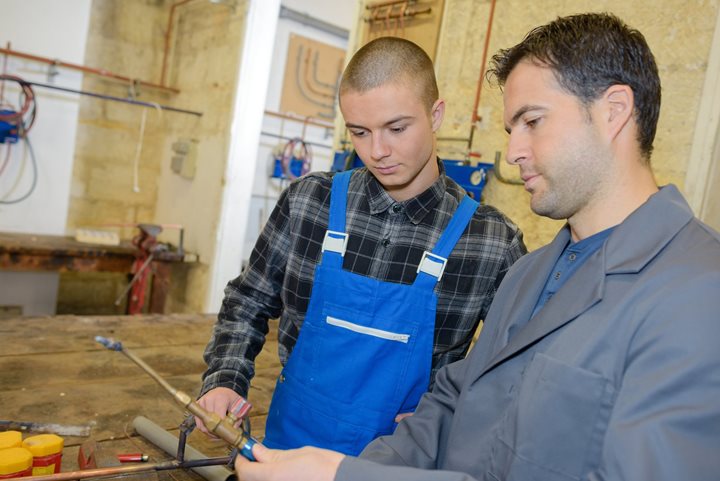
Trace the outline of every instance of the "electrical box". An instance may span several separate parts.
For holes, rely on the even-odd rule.
[[[357,155],[354,150],[339,150],[334,153],[334,157],[331,169],[331,171],[336,172],[353,169],[357,167],[361,167],[364,165],[361,159]]]
[[[2,120],[0,120],[0,143],[5,143],[6,141],[9,143],[16,143],[19,137],[18,134],[18,129],[16,125]],[[18,112],[10,110],[0,110],[0,119],[4,118],[10,118]]]
[[[199,142],[195,139],[178,139],[172,146],[173,155],[171,159],[171,170],[182,177],[188,179],[192,179],[195,177],[196,169],[198,145]]]
[[[473,199],[480,203],[483,189],[487,181],[487,176],[490,170],[494,168],[493,164],[484,163],[470,164],[464,161],[450,160],[443,160],[446,171],[446,175],[451,178],[466,190]]]

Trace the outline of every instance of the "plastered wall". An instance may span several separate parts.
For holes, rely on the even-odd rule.
[[[614,13],[644,34],[657,59],[663,88],[663,102],[652,162],[658,184],[674,183],[682,189],[707,65],[709,52],[719,6],[718,0],[665,0],[661,2],[642,0],[630,2],[619,0],[592,1],[586,0],[497,0],[489,47],[489,56],[499,49],[515,45],[533,27],[550,21],[558,16],[591,11],[605,11]],[[490,9],[490,0],[446,0],[446,8],[436,63],[441,94],[447,101],[446,117],[440,136],[468,136]],[[484,192],[486,202],[495,205],[511,217],[523,229],[528,247],[534,249],[550,241],[562,224],[532,214],[529,208],[529,196],[521,186],[504,185],[492,178]],[[482,162],[493,162],[496,151],[501,151],[504,158],[507,141],[502,122],[502,98],[498,89],[489,87],[486,82],[482,87],[479,112],[483,118],[474,137],[473,150],[482,153]],[[504,176],[517,178],[516,169],[504,163],[501,167]]]
[[[198,263],[173,267],[171,294],[166,305],[166,312],[200,312],[207,287],[208,266],[213,256],[224,168],[227,158],[231,113],[247,6],[247,1],[238,0],[233,8],[227,4],[194,1],[176,8],[166,72],[166,84],[179,89],[179,95],[140,86],[138,100],[202,112],[201,117],[88,98],[83,99],[80,110],[67,230],[86,226],[95,227],[110,223],[138,223],[181,224],[185,230],[185,249],[198,255]],[[160,84],[166,30],[172,2],[159,0],[93,0],[85,64]],[[127,281],[123,275],[101,274],[91,283],[82,275],[64,274],[61,278],[57,312],[118,312],[123,306],[114,307],[113,302]],[[172,144],[180,139],[197,139],[197,166],[194,179],[184,178],[171,171]],[[86,74],[83,89],[123,97],[128,95],[128,86]],[[134,161],[138,147],[143,111],[146,115],[136,178],[134,174]],[[167,228],[160,239],[178,245],[178,231]],[[121,238],[130,238],[137,232],[131,228],[122,228]]]

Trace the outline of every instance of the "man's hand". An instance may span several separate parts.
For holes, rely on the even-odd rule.
[[[340,463],[344,458],[343,454],[333,451],[311,447],[307,447],[291,450],[273,450],[258,444],[253,447],[253,454],[257,461],[251,462],[241,456],[237,456],[235,466],[239,481],[332,481],[335,477]]]
[[[198,404],[205,409],[216,414],[222,418],[225,417],[230,407],[240,396],[234,391],[228,388],[222,387],[218,387],[209,391],[198,400]],[[207,428],[202,421],[196,415],[195,419],[197,428],[202,432],[211,437],[215,437]]]
[[[412,416],[415,413],[413,412],[409,412],[405,413],[397,414],[394,420],[396,422],[394,423],[398,423],[404,418]]]

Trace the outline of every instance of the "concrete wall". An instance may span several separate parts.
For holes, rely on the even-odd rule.
[[[524,0],[503,0],[497,2],[490,42],[489,54],[519,42],[531,28],[563,15],[592,11],[606,11],[614,13],[644,34],[657,59],[663,87],[663,102],[652,163],[659,184],[674,183],[683,188],[708,60],[709,52],[720,4],[717,0],[669,0],[658,2],[648,0],[629,2],[618,0],[593,1],[585,0],[546,0],[542,2],[528,2]],[[468,136],[490,7],[490,1],[464,0],[447,0],[437,62],[441,94],[448,102],[446,118],[440,136]],[[548,242],[563,223],[538,217],[529,211],[529,198],[522,186],[504,185],[492,178],[484,193],[486,201],[500,208],[519,224],[524,231],[529,248],[534,249]],[[475,137],[473,149],[483,154],[483,162],[492,162],[496,151],[505,153],[507,141],[502,122],[502,101],[500,91],[483,85],[479,110],[483,118]],[[501,172],[508,177],[517,177],[515,169],[503,163]]]
[[[202,117],[94,99],[83,99],[81,106],[68,223],[68,228],[116,223],[146,222],[183,225],[185,231],[185,249],[199,255],[198,264],[174,267],[172,291],[166,310],[170,312],[199,312],[203,310],[208,268],[212,259],[230,138],[231,115],[247,2],[238,0],[236,7],[195,0],[176,9],[167,64],[166,83],[180,90],[178,95],[147,87],[140,87],[138,100],[202,112]],[[151,82],[160,83],[167,23],[172,2],[143,0],[93,0],[85,63]],[[115,276],[115,288],[101,287],[111,295],[99,295],[99,279],[89,285],[83,275],[62,275],[59,303],[63,312],[118,310],[111,303],[126,281],[123,275]],[[181,139],[197,139],[196,173],[193,178],[185,178],[171,171],[172,144]],[[128,95],[128,86],[87,75],[83,88],[122,97]],[[97,294],[95,301],[73,302],[78,293],[90,289]],[[167,228],[160,239],[178,245],[178,231]],[[141,140],[141,149],[136,186],[133,163]],[[131,238],[136,231],[131,228],[120,229],[123,238]],[[144,136],[139,139],[143,114],[145,118]]]

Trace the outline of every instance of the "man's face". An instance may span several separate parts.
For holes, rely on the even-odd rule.
[[[436,161],[434,132],[440,127],[444,111],[443,100],[436,101],[429,113],[415,89],[404,82],[393,82],[362,93],[354,91],[345,92],[340,99],[340,106],[355,150],[366,166],[395,200],[402,201],[414,197],[428,188],[437,178],[439,173]]]
[[[510,135],[507,159],[510,164],[518,165],[525,188],[531,195],[531,208],[535,213],[555,219],[570,219],[583,213],[591,211],[595,201],[599,200],[609,181],[612,157],[608,146],[603,143],[596,123],[593,119],[593,104],[587,109],[578,98],[562,89],[551,70],[528,61],[521,61],[512,71],[506,82],[504,92],[504,120],[506,128]]]

